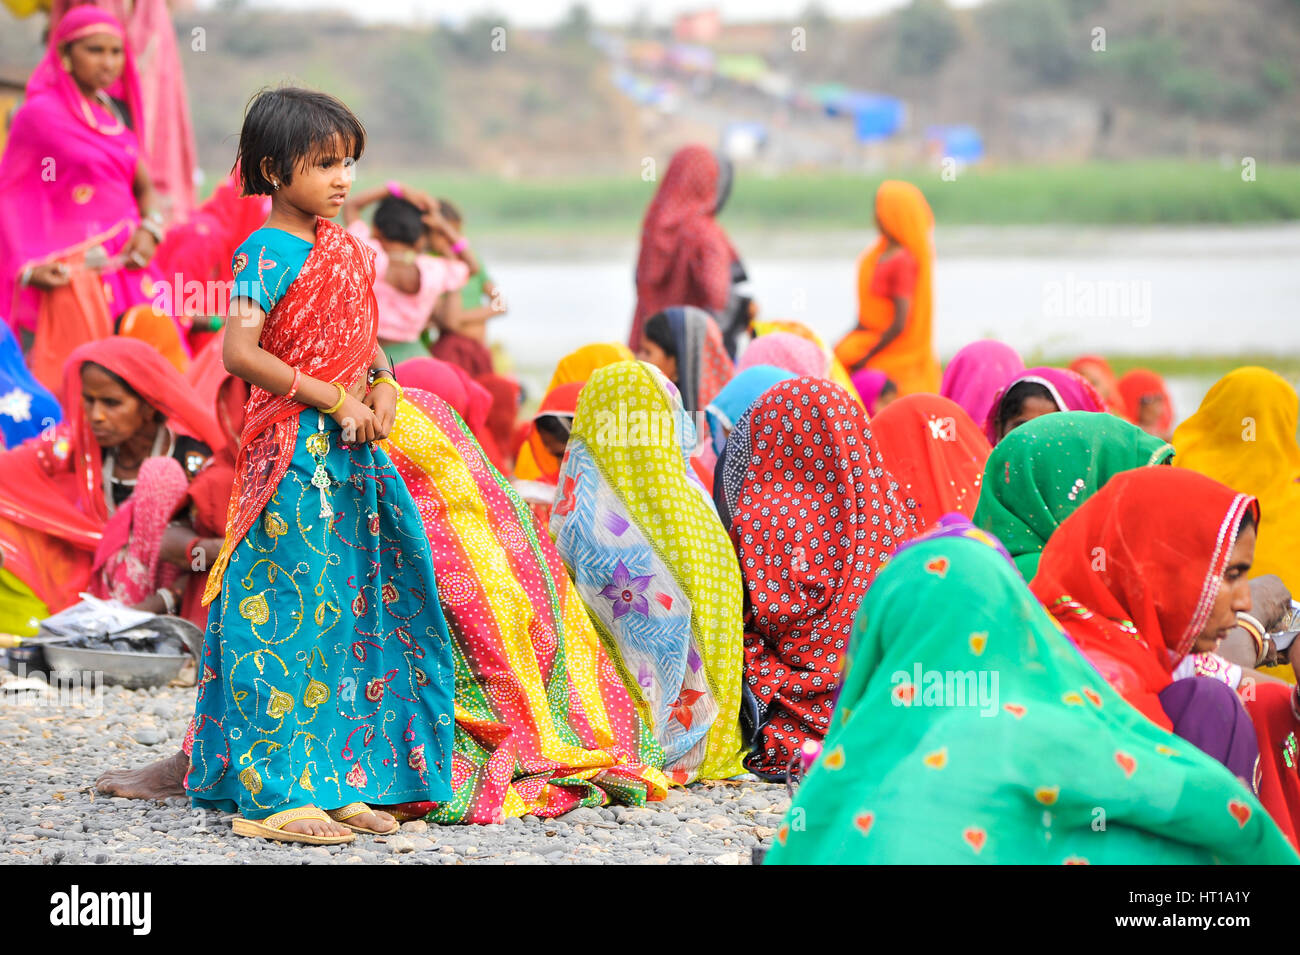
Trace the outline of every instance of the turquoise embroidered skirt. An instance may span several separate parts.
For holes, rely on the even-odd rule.
[[[339,425],[311,408],[302,413],[292,465],[261,516],[232,553],[209,618],[200,670],[191,766],[186,782],[193,806],[238,812],[253,820],[304,804],[331,810],[355,801],[376,805],[451,799],[454,669],[449,632],[439,604],[429,546],[421,518],[405,484],[385,452],[366,445],[344,446]]]

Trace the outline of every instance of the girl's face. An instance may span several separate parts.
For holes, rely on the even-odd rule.
[[[1153,432],[1157,430],[1165,411],[1165,401],[1163,395],[1154,395],[1143,398],[1140,404],[1138,425],[1149,432]]]
[[[70,73],[84,93],[91,94],[110,86],[120,78],[124,68],[125,54],[123,41],[109,32],[87,36],[75,41],[67,46],[65,50]]]
[[[1216,649],[1229,630],[1236,626],[1237,611],[1250,612],[1252,604],[1247,575],[1253,562],[1256,539],[1256,528],[1252,526],[1238,536],[1211,612],[1204,628],[1195,641],[1193,652],[1210,652]]]
[[[678,369],[676,356],[670,356],[659,346],[648,338],[643,338],[641,346],[637,353],[638,359],[655,366],[672,382],[677,383]]]
[[[291,184],[280,180],[280,189],[273,194],[274,200],[287,203],[303,214],[331,218],[339,213],[353,184],[355,164],[342,138],[336,136],[333,141],[320,145],[295,167]],[[263,158],[263,174],[274,182],[278,179],[271,167],[269,158]]]
[[[98,367],[86,365],[81,370],[83,408],[97,444],[103,449],[116,448],[156,421],[156,414],[154,408],[132,393]]]
[[[1039,395],[1029,395],[1022,401],[1019,411],[1006,422],[1001,437],[1004,437],[1017,427],[1037,417],[1047,414],[1056,412],[1060,410],[1052,399]]]

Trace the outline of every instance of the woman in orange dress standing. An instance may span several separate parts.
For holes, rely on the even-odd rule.
[[[898,385],[900,395],[922,392],[939,392],[940,368],[932,344],[932,320],[933,214],[922,192],[913,184],[896,180],[884,180],[876,193],[875,214],[881,237],[860,259],[858,275],[859,324],[836,345],[835,355],[851,374],[866,367],[883,372]]]

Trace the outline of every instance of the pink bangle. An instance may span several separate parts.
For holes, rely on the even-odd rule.
[[[452,245],[451,249],[454,254],[459,255],[469,248],[469,244],[466,237],[462,236],[457,242]]]
[[[389,193],[396,198],[403,198],[404,194],[400,183],[395,180],[391,180],[387,182],[386,187]]]
[[[285,397],[289,399],[293,399],[297,392],[300,384],[301,374],[300,368],[294,368],[294,376],[289,390],[286,394]]]

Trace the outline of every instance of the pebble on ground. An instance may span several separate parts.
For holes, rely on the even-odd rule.
[[[6,755],[0,778],[0,864],[468,864],[751,864],[754,847],[768,846],[790,803],[784,785],[759,782],[709,782],[671,789],[666,800],[637,807],[580,808],[553,820],[527,816],[496,825],[437,826],[418,821],[405,823],[399,835],[384,837],[362,835],[346,846],[312,847],[237,836],[230,829],[231,814],[193,809],[180,797],[161,803],[104,797],[94,792],[94,780],[107,769],[133,769],[176,752],[193,709],[194,689],[174,687],[133,691],[104,686],[97,696],[88,692],[52,698],[0,691],[0,750]]]

